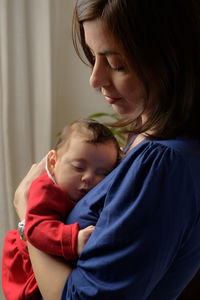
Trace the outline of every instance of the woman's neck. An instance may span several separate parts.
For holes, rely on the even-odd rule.
[[[145,139],[145,136],[143,134],[139,134],[134,140],[128,151],[128,152],[136,146]]]

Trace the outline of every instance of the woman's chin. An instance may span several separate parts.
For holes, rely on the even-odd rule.
[[[117,114],[122,118],[132,119],[136,119],[141,115],[143,115],[143,111],[144,109],[143,105],[139,106],[137,106],[131,110],[130,108],[124,107],[117,105],[112,105],[112,107],[116,114]]]
[[[113,107],[114,112],[122,118],[131,118],[132,117],[132,113],[131,115],[130,111],[128,112],[125,110],[121,108],[117,107],[113,105],[112,107]]]
[[[113,104],[112,107],[115,113],[121,117],[126,117],[128,114],[128,112],[124,109],[118,106]]]

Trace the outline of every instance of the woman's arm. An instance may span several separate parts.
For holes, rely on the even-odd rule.
[[[63,259],[58,257],[54,257],[43,252],[42,252],[34,247],[28,242],[28,249],[32,265],[36,280],[43,298],[46,300],[56,300],[61,298],[62,291],[67,278],[71,273],[73,268],[68,264]]]
[[[42,295],[45,300],[53,300],[60,299],[64,285],[67,279],[73,270],[72,266],[68,263],[62,258],[49,255],[41,251],[34,247],[28,242],[28,250],[36,280],[38,284],[40,291]],[[93,231],[95,227],[93,226],[89,226],[81,231],[80,229],[78,236],[77,251],[79,255]]]
[[[41,293],[45,300],[54,299],[52,300],[60,299],[63,288],[67,278],[71,273],[73,268],[63,259],[59,257],[55,257],[42,252],[27,242],[30,257],[35,276]],[[15,207],[20,220],[23,220],[25,217],[27,206],[28,197],[28,193],[31,183],[44,172],[45,158],[39,163],[33,165],[27,174],[18,187],[15,193],[14,202]],[[94,230],[94,226],[89,226],[84,229],[79,231],[78,235],[77,252],[79,256],[87,241]]]
[[[29,243],[27,243],[30,257],[35,276],[38,283],[39,288],[44,299],[47,300],[51,299],[53,300],[60,299],[61,293],[65,283],[66,279],[70,274],[73,268],[69,265],[61,258],[54,257],[40,251],[34,247]],[[45,168],[45,157],[38,164],[34,164],[29,171],[18,187],[15,193],[14,200],[14,204],[15,208],[20,220],[23,220],[25,217],[27,206],[28,197],[28,193],[31,183],[44,172]]]

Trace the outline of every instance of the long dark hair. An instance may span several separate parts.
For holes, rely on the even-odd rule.
[[[131,123],[132,133],[142,133],[153,129],[153,134],[149,138],[172,138],[178,135],[184,134],[194,138],[200,140],[200,124],[199,120],[200,110],[200,0],[153,0],[77,0],[74,13],[73,24],[73,40],[75,48],[79,55],[83,60],[81,52],[83,50],[85,56],[91,67],[94,64],[92,55],[85,41],[83,26],[83,21],[92,19],[100,18],[103,23],[116,40],[129,65],[136,73],[143,83],[146,89],[147,97],[145,105],[148,109],[148,119],[146,123],[142,124],[139,116],[136,120],[124,119],[118,122],[117,126],[123,126]],[[158,97],[148,97],[151,93],[152,85],[156,86],[158,93]]]

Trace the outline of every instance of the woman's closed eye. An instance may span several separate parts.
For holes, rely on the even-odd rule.
[[[124,70],[125,69],[125,65],[122,60],[120,56],[119,58],[119,55],[112,54],[104,55],[102,53],[101,58],[103,58],[105,66],[107,66],[110,70],[119,72]],[[92,53],[94,52],[90,52],[90,53],[92,60],[92,67],[94,67],[96,60],[96,56]]]
[[[116,67],[109,65],[109,68],[113,71],[115,71],[119,72],[124,70],[124,67],[122,66],[118,66]]]
[[[107,60],[107,64],[110,70],[111,69],[112,71],[116,71],[119,72],[124,70],[125,68],[125,66],[122,60],[120,60],[122,59],[117,56],[119,55],[111,55],[106,58]]]

